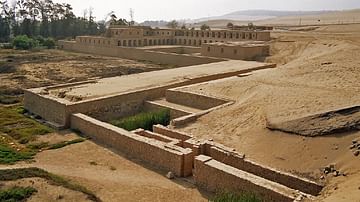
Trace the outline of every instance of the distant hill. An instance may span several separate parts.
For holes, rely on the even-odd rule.
[[[250,21],[258,25],[298,25],[300,24],[305,25],[309,25],[325,23],[353,23],[355,22],[360,23],[360,9],[352,9],[354,10],[330,11],[286,11],[264,10],[250,10],[238,11],[230,13],[220,16],[215,16],[206,18],[182,20],[178,20],[180,25],[185,23],[191,26],[199,27],[203,24],[206,24],[212,27],[217,27],[221,28],[225,27],[228,22],[239,25],[247,25]],[[156,27],[165,27],[168,22],[164,21],[146,21],[139,24],[142,25]]]
[[[191,22],[197,27],[206,24],[212,27],[217,27],[221,28],[225,27],[228,22],[239,25],[245,25],[251,22],[257,25],[305,25],[328,24],[357,23],[360,23],[360,9],[352,9],[354,10],[332,11],[309,11],[305,12],[299,11],[276,11],[256,10],[252,10],[235,12],[231,13],[221,16],[209,18],[204,18]]]
[[[192,23],[211,20],[224,20],[243,21],[254,21],[267,19],[279,17],[290,16],[298,16],[315,15],[319,15],[327,13],[336,12],[334,11],[286,11],[266,10],[245,10],[241,11],[238,11],[230,13],[220,16],[216,16],[205,18],[203,18],[192,20]]]

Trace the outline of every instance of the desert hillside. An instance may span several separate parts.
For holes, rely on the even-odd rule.
[[[247,77],[235,77],[206,83],[188,88],[187,90],[209,95],[222,97],[235,100],[235,104],[204,116],[194,123],[182,129],[198,137],[213,140],[235,148],[249,158],[279,169],[299,174],[321,181],[322,169],[329,164],[334,164],[342,172],[346,173],[346,177],[333,178],[327,177],[326,179],[330,184],[319,199],[327,201],[359,201],[359,187],[358,180],[360,176],[360,159],[354,156],[349,147],[353,139],[360,138],[360,132],[339,133],[316,138],[306,137],[266,129],[267,120],[290,120],[324,111],[360,104],[360,58],[360,26],[339,25],[341,26],[329,26],[310,32],[273,32],[275,40],[271,42],[271,56],[266,59],[267,62],[275,62],[279,66],[275,69],[258,71]],[[346,194],[341,193],[346,189]]]
[[[306,15],[298,16],[300,15],[292,16],[284,16],[278,17],[259,20],[255,20],[252,22],[256,25],[272,25],[276,26],[283,25],[289,25],[293,26],[304,25],[312,25],[331,24],[360,23],[360,9],[355,9],[353,10],[339,11],[320,14],[314,15]],[[224,19],[218,19],[216,20],[204,21],[196,24],[200,26],[203,24],[207,24],[211,27],[225,27],[228,22],[231,22],[235,24],[242,25],[248,25],[246,24],[252,21],[240,21]]]

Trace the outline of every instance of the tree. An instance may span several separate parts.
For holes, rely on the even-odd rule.
[[[0,0],[0,42],[8,42],[12,38],[19,35],[27,35],[28,37],[35,38],[40,35],[46,38],[51,37],[57,39],[70,37],[74,37],[80,35],[97,35],[105,32],[105,26],[104,22],[96,22],[94,17],[92,8],[89,9],[89,16],[87,9],[83,17],[78,17],[73,13],[73,9],[70,4],[62,3],[54,3],[53,0]],[[121,19],[115,23],[128,26],[128,23],[125,19]]]
[[[227,28],[232,29],[234,27],[233,23],[229,22],[227,25]]]
[[[206,30],[210,30],[210,27],[208,25],[204,24],[199,28],[204,31]]]
[[[173,20],[169,22],[166,26],[169,28],[174,29],[178,28],[179,24],[176,20]]]
[[[187,29],[185,24],[184,23],[181,27],[182,31],[183,30]]]
[[[248,26],[249,30],[253,30],[254,29],[254,25],[251,21],[249,24],[248,22]]]

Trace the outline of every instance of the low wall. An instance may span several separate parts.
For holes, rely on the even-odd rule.
[[[209,109],[226,103],[227,101],[220,99],[208,96],[197,94],[195,93],[185,92],[178,89],[168,89],[165,94],[166,98],[166,100],[170,102],[195,108],[203,110]]]
[[[179,144],[180,141],[177,139],[176,139],[161,135],[162,134],[153,133],[153,132],[142,129],[138,129],[134,131],[132,131],[132,132],[139,135],[150,138],[154,139],[167,143],[171,143],[175,145]]]
[[[197,140],[193,138],[185,133],[178,132],[174,130],[160,125],[157,125],[153,127],[155,133],[158,133],[170,137],[177,139],[183,140],[183,147],[192,149],[195,155],[205,155],[210,157],[215,160],[235,168],[248,172],[266,179],[286,186],[290,188],[302,191],[302,192],[316,196],[322,190],[323,186],[309,180],[287,173],[276,170],[272,168],[261,165],[251,161],[252,160],[245,159],[244,155],[237,152],[232,148],[230,148],[212,141],[207,141]]]
[[[118,151],[125,153],[149,163],[162,169],[174,172],[178,176],[188,176],[192,174],[193,156],[191,149],[185,149],[177,146],[169,145],[163,142],[153,139],[137,135],[117,127],[97,120],[82,114],[75,114],[71,116],[71,128],[81,131],[84,134],[88,136],[97,142],[113,148]]]
[[[200,47],[194,47],[179,46],[175,47],[170,47],[162,48],[158,48],[146,49],[148,50],[160,52],[174,53],[179,54],[189,54],[200,53],[201,49]]]
[[[58,43],[60,48],[62,47],[66,50],[106,56],[119,57],[127,59],[140,60],[150,61],[155,63],[172,65],[179,66],[187,66],[205,64],[216,62],[226,61],[226,59],[214,58],[210,57],[187,55],[183,55],[179,54],[171,53],[160,52],[137,48],[122,47],[112,46],[104,46],[96,44],[81,44],[71,41],[59,41]]]
[[[251,174],[232,167],[215,160],[208,156],[200,155],[195,158],[194,171],[194,178],[197,185],[209,191],[214,192],[230,191],[237,192],[249,192],[254,193],[260,196],[264,201],[283,202],[292,202],[297,197],[293,195],[294,190],[288,188],[279,184],[272,182]]]
[[[193,138],[193,137],[185,133],[180,132],[173,130],[161,125],[153,125],[153,130],[156,134],[157,133],[173,138],[178,139],[182,141],[189,140],[187,139]]]
[[[146,101],[144,104],[144,110],[146,111],[150,111],[162,109],[169,109],[170,111],[170,118],[171,120],[174,119],[184,116],[189,115],[190,113],[182,110],[167,106],[161,105],[158,103],[157,103],[150,101]]]
[[[287,173],[276,170],[272,168],[261,165],[249,160],[244,158],[245,155],[239,154],[232,149],[219,144],[212,142],[206,142],[204,146],[205,146],[204,154],[211,157],[216,160],[233,167],[253,174],[261,177],[278,183],[294,189],[299,190],[305,193],[310,194],[315,196],[319,194],[323,187],[315,182]]]
[[[66,125],[67,118],[66,109],[66,105],[58,102],[44,95],[40,95],[36,93],[26,90],[24,90],[24,97],[26,97],[26,99],[24,99],[24,107],[30,112],[40,116],[44,119],[48,121],[53,125],[58,125],[61,127],[65,127]],[[51,113],[48,113],[50,109]]]

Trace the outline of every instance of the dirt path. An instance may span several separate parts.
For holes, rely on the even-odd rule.
[[[180,179],[170,180],[165,177],[166,173],[157,170],[156,168],[144,167],[144,164],[138,164],[114,153],[109,150],[97,145],[90,141],[85,142],[65,147],[61,149],[44,151],[36,155],[35,163],[21,163],[10,166],[6,166],[0,165],[0,169],[28,167],[37,167],[72,180],[84,186],[93,192],[104,201],[166,201],[207,201],[208,194],[201,192],[192,184]],[[79,196],[63,193],[63,189],[52,186],[45,188],[51,191],[46,194],[39,192],[40,196],[35,197],[45,202],[49,195],[56,196],[62,194],[71,201],[83,201],[81,193]],[[61,134],[69,137],[74,137],[73,133]],[[52,134],[52,139],[56,137]]]

